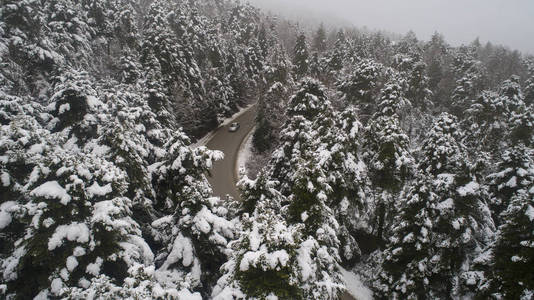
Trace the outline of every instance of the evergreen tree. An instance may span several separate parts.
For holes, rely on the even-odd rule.
[[[277,82],[258,100],[258,109],[256,119],[256,129],[253,135],[252,143],[255,149],[262,153],[271,149],[279,139],[280,130],[283,123],[284,117],[282,108],[284,104],[284,100],[287,96],[288,92],[281,82]]]
[[[357,105],[359,106],[363,114],[372,114],[374,102],[379,93],[381,76],[383,70],[383,66],[371,60],[363,60],[358,63],[353,72],[349,75],[339,80],[336,84],[337,90],[341,93],[343,100],[350,104]]]
[[[317,52],[322,54],[327,48],[327,43],[326,45],[327,40],[326,31],[323,23],[321,23],[314,37],[313,44],[313,49]]]
[[[409,148],[409,138],[402,130],[399,123],[398,110],[403,104],[405,100],[402,98],[399,85],[391,84],[385,86],[379,107],[377,112],[370,121],[366,128],[363,157],[366,162],[369,169],[369,176],[375,190],[375,213],[374,211],[375,218],[373,226],[377,237],[382,238],[384,232],[389,224],[388,220],[392,219],[392,214],[394,206],[393,200],[396,193],[400,191],[406,179],[410,176],[414,161]]]
[[[488,91],[483,91],[465,112],[466,119],[464,122],[467,133],[466,143],[470,149],[475,149],[482,151],[497,152],[500,147],[504,137],[508,134],[508,130],[502,130],[508,128],[506,117],[502,112],[506,110],[505,105],[500,96],[496,93]]]
[[[522,190],[527,192],[534,184],[534,162],[532,158],[532,149],[526,147],[522,144],[518,144],[503,153],[501,160],[497,164],[496,172],[488,176],[489,186],[493,196],[492,203],[492,212],[497,225],[502,223],[500,216],[501,212],[505,211],[509,206],[510,200]]]
[[[256,181],[243,180],[241,184],[247,200],[256,199],[254,212],[243,216],[243,232],[234,244],[235,254],[222,268],[224,273],[213,292],[214,299],[225,299],[229,297],[244,299],[252,297],[265,298],[274,296],[286,299],[308,299],[313,296],[323,299],[337,299],[340,291],[337,254],[334,246],[337,240],[328,233],[332,230],[327,222],[333,218],[321,198],[316,198],[309,189],[308,179],[299,179],[295,189],[296,194],[287,199],[275,189],[276,184],[260,176]],[[282,206],[289,201],[305,205],[307,209],[303,211],[294,205]],[[295,216],[300,212],[300,216]]]
[[[455,87],[451,95],[451,100],[449,108],[451,113],[459,117],[463,116],[463,108],[468,107],[479,92],[483,90],[486,80],[485,75],[486,71],[479,61],[476,60],[472,48],[460,48],[455,54],[452,66],[455,78]]]
[[[499,229],[499,234],[493,251],[494,265],[494,271],[493,280],[494,290],[500,296],[506,298],[523,299],[527,299],[533,296],[532,292],[534,288],[534,280],[531,268],[534,258],[534,238],[532,230],[534,215],[533,191],[521,190],[513,196],[510,200],[508,208],[502,213],[503,223]]]
[[[433,290],[444,282],[440,281],[440,274],[435,272],[433,258],[434,248],[433,241],[434,221],[436,217],[438,196],[433,191],[431,178],[419,172],[413,182],[400,194],[399,211],[393,222],[391,236],[382,255],[382,272],[375,275],[376,281],[375,286],[380,296],[388,298],[398,298],[421,299],[437,297]]]
[[[293,53],[293,57],[294,71],[296,77],[301,78],[307,75],[309,70],[309,58],[308,45],[306,39],[305,33],[300,33],[297,38],[297,39]]]
[[[452,173],[460,167],[465,157],[465,149],[460,142],[462,134],[457,124],[455,117],[446,113],[442,113],[434,122],[434,124],[427,135],[422,147],[422,155],[424,159],[420,163],[420,168],[427,173],[436,176],[439,174]]]
[[[328,61],[329,70],[335,72],[341,70],[344,66],[344,60],[347,50],[346,52],[345,46],[347,42],[344,31],[340,29],[336,36],[336,41],[334,45],[333,49],[329,55],[329,63]]]
[[[525,81],[524,86],[524,92],[525,98],[524,100],[526,105],[534,105],[534,62],[530,61],[527,66],[528,68],[528,79]]]
[[[434,227],[434,233],[433,243],[434,251],[432,255],[433,271],[440,276],[438,282],[442,282],[439,287],[432,287],[434,297],[454,297],[467,293],[477,281],[472,280],[474,267],[473,262],[492,241],[494,230],[494,226],[487,203],[489,196],[486,189],[481,183],[475,168],[466,159],[467,155],[461,142],[461,135],[454,117],[444,113],[436,120],[423,145],[422,150],[423,157],[419,167],[434,179],[432,187],[438,198],[436,218],[432,223]]]

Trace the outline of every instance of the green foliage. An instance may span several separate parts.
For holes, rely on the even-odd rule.
[[[307,75],[309,70],[309,64],[308,59],[309,61],[308,45],[306,39],[305,33],[300,33],[297,38],[296,44],[293,52],[293,56],[294,72],[297,78],[301,78]]]
[[[255,297],[259,299],[267,299],[268,296],[275,295],[280,299],[304,299],[298,286],[291,284],[290,278],[291,272],[289,267],[281,268],[275,270],[264,270],[257,268],[252,268],[244,272],[238,272],[236,275],[245,293],[250,297]]]
[[[503,214],[503,224],[500,228],[500,232],[493,252],[494,262],[494,273],[493,282],[496,292],[499,292],[504,298],[517,299],[528,296],[534,288],[534,275],[531,267],[534,262],[534,238],[532,230],[533,214],[533,208],[534,206],[532,193],[522,191],[513,196],[510,200],[510,204],[507,209]]]

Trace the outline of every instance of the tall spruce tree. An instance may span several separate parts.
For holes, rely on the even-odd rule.
[[[309,70],[309,51],[305,33],[300,33],[297,37],[296,43],[293,52],[293,56],[294,72],[297,78],[301,78],[307,75]]]

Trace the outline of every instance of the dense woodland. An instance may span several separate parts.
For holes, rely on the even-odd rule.
[[[310,28],[262,12],[247,4],[222,0],[0,0],[0,298],[13,299],[284,299],[337,299],[346,289],[341,272],[342,268],[356,272],[379,299],[533,299],[534,288],[534,59],[505,47],[477,41],[458,47],[450,46],[438,32],[425,42],[410,32],[403,36],[321,25]],[[206,177],[214,161],[224,158],[220,152],[190,145],[242,107],[255,101],[259,105],[253,142],[256,159],[267,162],[255,177],[244,175],[238,184],[242,199],[214,198]]]

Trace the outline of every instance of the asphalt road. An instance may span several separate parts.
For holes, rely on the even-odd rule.
[[[228,194],[235,199],[239,199],[239,194],[236,187],[237,178],[236,167],[239,149],[242,142],[255,125],[256,109],[255,105],[233,120],[231,122],[237,122],[241,125],[237,132],[228,132],[229,125],[220,127],[215,131],[213,136],[206,145],[209,149],[222,151],[225,155],[224,159],[215,163],[212,169],[211,174],[208,179],[212,187],[214,196],[218,196],[224,199]]]

